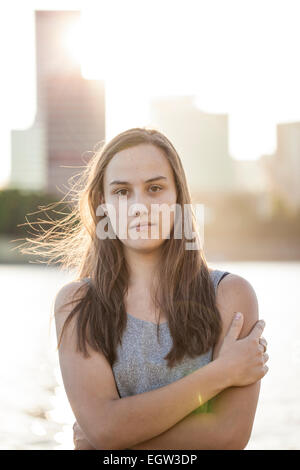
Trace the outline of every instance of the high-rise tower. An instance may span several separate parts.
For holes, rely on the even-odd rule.
[[[34,123],[30,129],[12,131],[12,169],[11,186],[32,189],[44,189],[51,192],[64,191],[69,177],[80,172],[80,166],[84,166],[83,153],[94,149],[96,144],[105,139],[105,97],[104,82],[99,80],[88,80],[82,77],[80,64],[74,57],[66,46],[66,37],[70,29],[76,28],[80,20],[80,11],[35,11],[35,18],[37,109]]]

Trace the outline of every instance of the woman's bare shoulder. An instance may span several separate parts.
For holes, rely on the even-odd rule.
[[[57,340],[59,341],[65,323],[67,319],[72,311],[76,306],[78,300],[84,295],[85,287],[88,284],[83,280],[74,280],[76,281],[71,281],[63,285],[58,291],[55,297],[54,302],[54,315],[56,328]],[[72,348],[73,348],[75,344],[73,338],[71,342],[70,339],[71,338],[76,326],[76,317],[74,316],[70,320],[68,329],[65,336],[70,343]]]
[[[225,306],[236,308],[248,308],[250,304],[256,303],[257,299],[255,291],[251,283],[247,279],[240,275],[233,273],[229,273],[221,280],[218,286],[217,291],[217,301],[221,302]]]
[[[88,286],[86,280],[82,279],[80,280],[74,280],[69,282],[65,284],[60,288],[56,294],[54,301],[54,314],[62,313],[67,310],[70,311],[70,307],[66,304],[69,302],[74,300],[74,305],[76,300],[80,298],[85,290]],[[80,295],[76,296],[77,292]]]
[[[247,279],[240,275],[232,273],[228,273],[221,281],[218,286],[216,298],[217,298],[217,303],[224,325],[228,328],[234,316],[235,312],[241,312],[244,317],[244,321],[243,328],[241,333],[252,328],[258,319],[258,301],[256,293],[251,283]]]
[[[214,348],[213,358],[217,357],[224,338],[230,327],[233,319],[236,312],[241,312],[244,318],[242,328],[238,339],[240,339],[248,335],[258,320],[259,319],[258,304],[257,297],[254,288],[248,280],[238,274],[230,273],[219,282],[216,297],[218,309],[220,313],[222,321],[222,331],[219,339]]]

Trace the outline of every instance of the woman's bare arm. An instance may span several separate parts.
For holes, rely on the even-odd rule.
[[[128,448],[162,433],[169,429],[202,404],[218,394],[230,385],[226,363],[219,358],[189,375],[173,383],[158,389],[129,397],[119,398],[112,370],[104,355],[89,350],[90,358],[84,358],[82,354],[76,352],[76,346],[75,323],[73,319],[66,330],[59,349],[59,360],[65,389],[73,412],[79,425],[93,446],[97,449],[121,449]],[[81,281],[75,281],[64,286],[57,294],[54,307],[57,335],[59,339],[63,324],[71,310],[70,306],[63,306],[74,296]]]
[[[243,387],[230,387],[224,390],[211,400],[212,409],[210,413],[190,414],[174,426],[165,432],[147,441],[139,443],[130,449],[241,449],[245,448],[250,438],[257,405],[261,380]],[[217,291],[217,301],[223,322],[222,334],[214,349],[213,360],[217,357],[222,343],[232,321],[233,311],[243,311],[244,321],[239,338],[243,338],[248,335],[256,323],[259,315],[257,298],[254,289],[248,281],[238,275],[230,274],[225,277],[220,284]]]

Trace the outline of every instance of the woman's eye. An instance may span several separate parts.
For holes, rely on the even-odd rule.
[[[120,196],[124,196],[129,195],[124,193],[125,192],[129,193],[128,192],[128,189],[122,188],[124,189],[120,189],[116,191],[115,190],[115,195],[116,194]],[[157,185],[152,185],[150,188],[152,193],[153,191],[154,193],[158,192],[163,188]]]
[[[123,191],[129,191],[126,189],[119,189],[121,190],[117,190],[115,193],[115,194],[123,196],[127,195],[125,194],[119,194]]]
[[[158,190],[159,190],[163,189],[161,187],[157,185],[153,185],[153,186],[150,187],[153,188],[158,188]],[[154,191],[151,192],[160,192],[156,190]]]

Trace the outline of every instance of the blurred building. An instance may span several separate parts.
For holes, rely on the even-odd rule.
[[[150,115],[151,125],[165,133],[177,150],[182,161],[190,189],[192,193],[222,191],[227,192],[233,191],[235,186],[235,173],[233,161],[229,154],[228,116],[224,114],[212,114],[201,111],[195,104],[195,96],[170,96],[153,99],[150,105]]]
[[[30,129],[20,130],[13,130],[11,136],[12,143],[11,186],[27,189],[42,189],[52,192],[65,192],[70,176],[79,173],[86,160],[84,152],[95,150],[95,145],[105,139],[105,97],[104,82],[99,80],[87,80],[82,77],[80,62],[71,54],[66,41],[69,33],[79,27],[80,11],[35,11],[36,71],[37,95],[37,110],[34,122]]]
[[[277,147],[276,152],[272,155],[264,155],[262,159],[268,180],[269,189],[285,201],[286,205],[293,209],[300,209],[300,122],[293,122],[291,123],[281,123],[277,125]]]
[[[270,191],[268,189],[268,182],[263,163],[262,158],[251,160],[234,160],[235,176],[236,186],[235,184],[236,191],[240,194],[247,193],[249,197],[249,205],[251,200],[255,201],[255,210],[258,217],[262,219],[269,219],[272,214],[272,199]]]
[[[262,164],[261,159],[245,160],[238,160],[234,159],[234,169],[235,173],[236,189],[240,191],[247,191],[255,193],[265,191],[267,182],[266,177]]]

